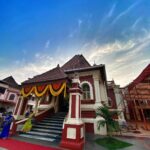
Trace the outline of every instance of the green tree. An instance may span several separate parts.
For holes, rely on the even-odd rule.
[[[115,121],[114,117],[119,113],[116,111],[110,111],[108,107],[105,105],[103,106],[102,106],[97,109],[96,115],[99,116],[103,117],[105,119],[103,120],[99,120],[98,123],[98,129],[100,129],[100,127],[104,127],[106,125],[107,130],[107,134],[110,138],[112,136],[112,132],[117,131],[115,130],[119,130],[119,126],[117,121]]]

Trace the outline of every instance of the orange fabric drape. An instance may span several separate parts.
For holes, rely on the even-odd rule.
[[[33,93],[38,97],[39,97],[43,96],[49,89],[50,93],[54,96],[58,96],[64,89],[64,98],[66,95],[66,82],[62,83],[58,83],[57,85],[57,83],[45,85],[38,86],[34,86],[30,87],[32,86],[27,87],[29,86],[23,87],[21,90],[21,94],[24,96],[22,97],[27,97],[32,93]]]

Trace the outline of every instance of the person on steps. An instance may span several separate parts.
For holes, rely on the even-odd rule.
[[[22,131],[23,132],[29,132],[31,130],[32,126],[32,119],[34,115],[33,111],[31,111],[29,117],[23,126]]]

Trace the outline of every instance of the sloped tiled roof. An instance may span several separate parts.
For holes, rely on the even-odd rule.
[[[102,65],[91,66],[88,62],[84,57],[83,55],[76,55],[72,58],[61,67],[57,66],[57,67],[42,74],[36,76],[23,82],[22,84],[27,84],[34,83],[54,81],[62,79],[66,79],[68,77],[67,74],[72,72],[79,71],[79,72],[84,71],[99,69],[102,71],[102,78],[104,75],[104,80],[106,81],[105,67],[106,66]]]
[[[2,80],[3,83],[5,83],[11,87],[19,89],[20,87],[20,86],[15,80],[12,76],[10,76]]]
[[[62,66],[62,69],[66,71],[67,70],[77,69],[82,68],[91,67],[91,66],[87,60],[85,59],[83,55],[75,55],[74,57],[67,62]]]
[[[67,78],[67,76],[64,72],[59,66],[59,65],[55,68],[53,68],[53,69],[46,72],[42,74],[36,76],[23,82],[23,84],[33,83],[44,82],[53,81]]]
[[[144,80],[148,77],[150,76],[150,64],[148,64],[148,65],[141,73],[136,79],[127,86],[125,86],[129,88],[127,89],[131,89],[136,85]]]

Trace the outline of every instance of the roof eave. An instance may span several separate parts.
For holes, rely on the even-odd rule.
[[[38,85],[43,84],[56,82],[62,80],[68,80],[68,77],[64,77],[66,78],[60,78],[52,80],[43,81],[35,82],[26,82],[26,81],[20,84],[23,86],[26,85],[31,85],[31,84],[35,85],[38,84],[36,85],[40,84]]]
[[[98,70],[104,65],[97,65],[99,66],[94,66],[83,68],[72,69],[68,70],[64,70],[65,73],[80,72],[94,70]]]

